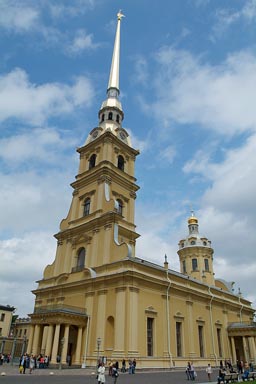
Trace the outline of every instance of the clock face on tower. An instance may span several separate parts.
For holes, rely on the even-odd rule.
[[[97,138],[99,134],[99,130],[94,130],[91,135],[93,140]]]
[[[125,132],[121,131],[119,131],[118,135],[119,139],[120,139],[125,142],[127,142],[127,136]]]

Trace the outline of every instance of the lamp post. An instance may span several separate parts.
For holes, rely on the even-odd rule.
[[[59,368],[61,371],[62,367],[62,358],[63,348],[65,340],[65,338],[63,337],[60,342],[61,344],[60,353],[60,357]]]
[[[15,354],[16,344],[17,340],[16,337],[14,337],[13,342],[11,354],[11,365],[13,365]]]
[[[27,338],[25,334],[23,338],[22,351],[22,355],[26,352],[26,348]]]
[[[99,336],[97,339],[97,357],[96,368],[96,372],[97,374],[97,370],[99,362],[99,352],[101,343],[101,339]]]
[[[1,349],[0,353],[3,354],[4,352],[4,350],[6,339],[4,336],[2,339]]]

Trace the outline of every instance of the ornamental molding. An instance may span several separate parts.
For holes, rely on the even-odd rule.
[[[112,181],[111,177],[106,175],[103,175],[99,177],[97,181],[98,183],[99,184],[104,183],[104,182],[110,185],[112,182]]]
[[[158,313],[157,312],[154,308],[153,306],[149,306],[149,307],[145,309],[145,313],[150,315],[153,316],[157,316]]]
[[[129,202],[129,199],[122,194],[119,193],[115,191],[112,191],[112,194],[117,198],[119,198],[127,203]]]
[[[86,197],[90,197],[94,195],[96,191],[95,189],[91,191],[89,191],[87,192],[80,196],[79,195],[79,200],[82,200],[86,198]]]
[[[125,287],[118,287],[114,289],[116,290],[115,291],[116,293],[125,292],[127,288]]]
[[[131,191],[129,195],[131,195],[129,196],[135,200],[137,196],[135,192],[133,191]]]

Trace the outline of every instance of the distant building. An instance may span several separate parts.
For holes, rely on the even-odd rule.
[[[29,317],[25,318],[20,318],[18,317],[13,324],[11,335],[16,338],[22,339],[20,338],[27,339],[28,341],[29,335],[31,320]]]
[[[5,305],[0,305],[0,337],[8,337],[10,333],[12,321],[12,317],[15,310],[15,308],[8,305],[4,306]]]
[[[255,335],[256,327],[253,321],[254,312],[250,302],[234,292],[228,283],[215,279],[213,261],[213,249],[210,241],[199,233],[198,221],[193,212],[188,221],[189,233],[179,243],[180,272],[169,269],[167,257],[158,265],[136,257],[135,247],[138,236],[134,219],[136,193],[139,189],[135,177],[135,161],[139,151],[133,148],[128,133],[122,126],[124,115],[119,98],[119,61],[121,16],[119,12],[115,42],[106,100],[102,104],[98,114],[99,119],[98,126],[91,130],[84,145],[77,150],[80,155],[80,164],[78,174],[72,184],[73,196],[68,215],[60,224],[60,231],[55,236],[57,240],[57,250],[54,262],[46,267],[35,291],[35,309],[31,316],[31,327],[27,353],[51,355],[51,363],[71,361],[71,365],[94,366],[99,358],[118,360],[136,358],[138,367],[160,368],[183,367],[192,359],[195,365],[218,365],[220,360],[229,359],[234,363],[238,359],[255,362]],[[232,280],[232,274],[226,278]],[[164,255],[159,255],[160,262]]]

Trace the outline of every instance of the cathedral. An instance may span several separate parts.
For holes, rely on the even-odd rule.
[[[195,366],[218,365],[220,360],[230,359],[234,364],[239,359],[249,362],[256,362],[256,325],[253,321],[254,311],[249,301],[234,293],[231,284],[214,278],[213,251],[210,240],[200,234],[198,220],[193,211],[188,219],[188,233],[179,242],[178,256],[180,261],[180,272],[169,269],[167,256],[161,266],[136,257],[136,240],[139,236],[134,220],[136,194],[139,188],[135,176],[135,161],[140,152],[133,148],[130,136],[122,126],[124,114],[119,97],[120,24],[123,16],[120,11],[117,15],[117,26],[106,98],[98,111],[98,124],[88,135],[84,145],[77,149],[80,157],[79,170],[72,184],[73,191],[71,204],[66,218],[61,221],[59,232],[55,235],[57,248],[54,262],[46,267],[37,288],[33,292],[35,296],[35,304],[31,319],[30,334],[26,351],[35,355],[41,354],[50,356],[51,364],[68,364],[79,367],[94,367],[99,359],[118,361],[136,359],[138,368],[165,368],[184,367],[188,361],[193,361]]]

